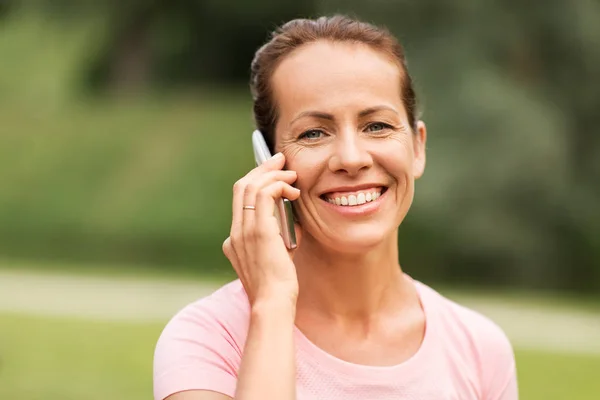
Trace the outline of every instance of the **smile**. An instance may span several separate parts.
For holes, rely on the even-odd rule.
[[[339,206],[348,207],[358,206],[375,201],[388,189],[380,186],[380,187],[367,188],[362,190],[347,192],[335,192],[323,194],[321,198],[331,204]]]

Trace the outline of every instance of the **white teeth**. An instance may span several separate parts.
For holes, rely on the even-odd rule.
[[[365,193],[359,193],[357,197],[357,204],[362,204],[366,203]]]
[[[371,201],[374,201],[380,197],[381,193],[377,191],[371,192],[361,192],[356,195],[342,196],[334,198],[327,198],[327,201],[332,204],[340,206],[352,206],[364,204]]]

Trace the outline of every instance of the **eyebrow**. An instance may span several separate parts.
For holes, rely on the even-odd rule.
[[[319,119],[323,119],[333,121],[335,117],[331,114],[326,113],[317,111],[305,111],[301,113],[290,122],[290,125],[297,121],[298,120],[305,117],[313,117]]]
[[[383,105],[379,105],[381,106],[376,106],[368,108],[360,112],[359,115],[361,118],[380,111],[390,111],[396,114],[399,114],[396,110],[391,107]]]
[[[329,120],[332,121],[335,119],[333,115],[328,113],[317,111],[305,111],[301,113],[290,122],[290,125],[302,118],[307,117],[313,117],[319,119]],[[390,111],[396,114],[399,114],[396,110],[388,106],[382,105],[378,106],[370,107],[359,112],[359,117],[362,118],[371,114],[381,111]]]

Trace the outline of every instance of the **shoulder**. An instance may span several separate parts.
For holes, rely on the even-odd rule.
[[[220,335],[230,336],[236,343],[241,339],[245,338],[249,317],[249,305],[246,294],[240,281],[236,280],[221,287],[211,294],[187,305],[174,315],[167,324],[162,333],[158,343],[173,337],[188,336],[193,336],[199,339],[208,340],[212,337]]]
[[[154,384],[155,398],[162,399],[178,391],[197,389],[206,389],[216,391],[231,396],[234,389],[249,324],[249,305],[246,294],[240,282],[236,280],[223,286],[210,295],[189,304],[179,311],[166,325],[157,342],[154,355]]]
[[[489,345],[499,345],[505,349],[512,349],[511,345],[504,331],[493,321],[488,317],[476,311],[462,305],[446,297],[423,283],[417,282],[421,293],[427,297],[429,306],[433,308],[433,312],[438,323],[443,324],[448,333],[453,335],[457,334],[469,337],[477,347],[481,347]]]
[[[449,353],[469,364],[479,378],[484,398],[498,398],[496,393],[500,393],[515,379],[516,371],[513,347],[503,329],[488,317],[478,312],[454,302],[422,283],[416,282],[419,290],[426,299],[431,310],[429,310],[442,342]]]

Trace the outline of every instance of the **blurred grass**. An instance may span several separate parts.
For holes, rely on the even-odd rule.
[[[571,400],[596,400],[600,392],[600,381],[597,376],[600,369],[600,357],[596,356],[546,353],[534,351],[521,351],[517,349],[516,354],[520,392],[520,398],[524,399]]]
[[[84,89],[84,72],[99,49],[108,26],[102,16],[62,20],[49,17],[33,7],[19,7],[0,24],[0,168],[0,253],[3,257],[42,260],[49,266],[55,261],[160,265],[183,270],[187,268],[217,273],[224,261],[219,249],[229,230],[230,204],[232,183],[253,167],[250,137],[252,126],[250,96],[247,88],[207,87],[190,95],[183,90],[173,93],[136,93],[131,96],[87,97]]]
[[[151,399],[152,366],[153,348],[162,326],[154,324],[130,324],[83,321],[59,318],[37,318],[14,315],[1,315],[0,320],[0,355],[1,359],[0,374],[0,398],[29,400],[46,399],[98,399]]]
[[[230,199],[232,183],[253,166],[249,142],[251,123],[247,98],[221,94],[205,100],[149,101],[98,102],[94,104],[37,114],[23,109],[0,109],[0,220],[0,252],[9,257],[110,261],[189,265],[201,258],[208,267],[220,259],[220,245],[227,235],[230,221],[230,205],[223,205],[223,199]]]
[[[179,282],[195,281],[212,283],[216,287],[237,278],[234,270],[225,258],[207,268],[193,267],[174,271],[164,266],[149,264],[113,263],[77,263],[44,261],[40,262],[0,257],[0,270],[33,273],[54,274],[75,276],[109,278],[117,280],[124,279],[140,279],[144,281]],[[524,305],[543,311],[554,312],[562,311],[567,312],[572,311],[600,313],[600,297],[596,294],[577,294],[565,291],[547,291],[539,290],[535,291],[514,287],[462,285],[432,282],[428,280],[424,282],[431,285],[439,292],[445,296],[461,304],[472,304],[475,299],[484,299],[489,302],[500,303],[509,307],[518,308]]]
[[[103,400],[109,398],[125,398],[131,400],[151,398],[153,349],[164,324],[146,324],[97,322],[63,318],[45,318],[5,314],[0,317],[0,398],[28,400],[49,399],[72,399]],[[600,357],[516,350],[521,398],[531,400],[569,400],[595,400],[600,390],[600,381],[596,378],[600,367]]]

